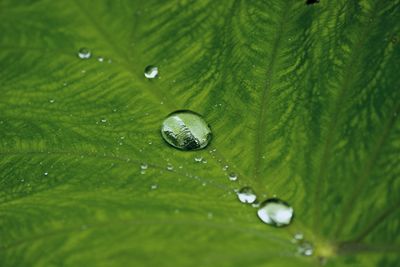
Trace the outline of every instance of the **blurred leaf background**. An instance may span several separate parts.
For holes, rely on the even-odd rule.
[[[363,0],[323,0],[311,6],[300,0],[271,1],[213,0],[180,1],[76,0],[0,0],[0,266],[350,266],[399,266],[400,236],[400,124],[398,118],[400,99],[399,1]],[[202,114],[211,126],[214,136],[211,144],[202,151],[182,152],[168,146],[161,138],[159,130],[164,117],[177,109],[189,109]],[[295,218],[289,227],[278,229],[264,224],[257,218],[255,209],[238,201],[233,190],[250,185],[257,193],[259,201],[276,196],[289,202],[295,210]],[[314,247],[313,256],[298,255],[298,244],[292,242],[294,233],[301,233]],[[149,64],[159,67],[158,79],[147,80],[142,73]],[[91,49],[92,57],[87,60],[78,59],[77,53],[82,46]],[[238,182],[228,181],[229,172],[238,174]],[[148,169],[141,173],[141,163],[148,163]],[[202,157],[204,162],[195,162],[194,157]],[[174,170],[166,170],[169,163]]]

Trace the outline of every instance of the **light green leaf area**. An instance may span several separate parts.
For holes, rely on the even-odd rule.
[[[0,266],[319,266],[390,267],[400,263],[400,109],[400,2],[376,0],[321,0],[319,4],[307,5],[301,0],[263,1],[220,1],[102,0],[94,1],[64,0],[0,0]],[[211,145],[200,151],[180,151],[166,144],[160,134],[161,123],[168,114],[179,109],[188,109],[203,115],[214,133]],[[240,203],[234,191],[243,186],[252,186],[260,201],[275,196],[290,203],[296,212],[289,227],[275,228],[260,221],[253,206]],[[293,235],[299,232],[314,246],[313,256],[298,255],[298,244],[292,242]],[[146,79],[143,72],[147,65],[157,65],[160,74],[154,79]],[[82,46],[92,50],[92,58],[85,60],[78,58],[77,53]],[[231,171],[239,176],[235,183],[227,177]],[[206,163],[197,163],[194,157],[202,157]],[[142,173],[141,163],[149,165]]]

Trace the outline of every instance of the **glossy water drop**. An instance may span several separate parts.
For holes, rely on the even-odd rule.
[[[158,67],[151,65],[150,65],[145,68],[144,73],[145,77],[149,79],[153,79],[153,78],[157,77],[158,73]]]
[[[224,171],[228,170],[229,166],[228,165],[224,165],[226,166],[223,166],[222,170],[223,168],[223,172]]]
[[[167,164],[167,170],[172,171],[174,169],[172,165],[171,164]]]
[[[210,128],[203,118],[198,114],[194,112],[186,110],[182,110],[171,113],[162,123],[161,132],[162,136],[167,143],[179,149],[184,150],[192,150],[201,149],[207,146],[210,141],[212,136]]]
[[[311,243],[307,242],[303,242],[298,246],[297,250],[300,255],[307,256],[311,256],[313,254],[314,250],[313,245]]]
[[[294,209],[285,202],[279,199],[275,198],[271,198],[261,203],[260,207],[257,212],[258,217],[264,222],[271,225],[278,227],[282,227],[290,224],[294,214]]]
[[[91,57],[91,53],[90,49],[84,47],[80,49],[79,49],[78,53],[78,57],[81,59],[89,59]]]
[[[229,180],[234,181],[236,181],[238,177],[236,174],[237,173],[229,173],[228,178],[229,176]]]
[[[296,232],[293,236],[293,238],[296,242],[299,241],[303,240],[304,237],[302,233],[298,232],[297,234]]]
[[[154,190],[158,188],[158,185],[157,184],[153,184],[152,186],[151,184],[151,189]]]
[[[199,163],[202,162],[203,158],[200,156],[197,157],[196,158],[195,156],[194,161]]]
[[[104,60],[104,58],[102,57],[98,57],[98,61],[101,62],[105,61]]]
[[[44,176],[48,176],[48,172],[46,172],[45,171]]]
[[[144,170],[148,169],[148,164],[146,163],[142,163],[140,167],[142,169],[140,170]]]
[[[253,203],[256,199],[256,195],[255,193],[251,187],[244,187],[238,191],[237,194],[237,195],[239,199],[242,203],[249,203],[249,204]]]
[[[54,103],[56,101],[54,99],[50,99],[49,101],[50,103]]]

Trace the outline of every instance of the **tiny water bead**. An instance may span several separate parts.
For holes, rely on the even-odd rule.
[[[81,48],[80,48],[78,52],[78,57],[81,59],[89,59],[91,57],[91,53],[90,49],[89,49],[85,47]]]
[[[199,156],[197,157],[196,158],[195,156],[194,161],[199,163],[202,162],[203,158],[204,157]]]
[[[145,68],[144,73],[145,77],[149,79],[152,79],[157,77],[158,73],[158,67],[151,65],[149,65]]]
[[[212,138],[212,134],[209,126],[202,117],[202,116],[194,112],[187,110],[181,110],[172,113],[166,117],[162,124],[161,131],[162,136],[165,141],[176,148],[183,150],[194,150],[201,149],[207,146]]]
[[[146,163],[142,163],[140,167],[142,169],[140,170],[144,170],[148,169],[148,164]]]
[[[271,198],[261,203],[260,207],[257,212],[258,217],[265,223],[271,225],[278,227],[282,227],[290,224],[294,215],[294,211],[292,207],[287,203],[277,198]]]
[[[251,187],[246,187],[248,186],[241,188],[237,193],[238,199],[243,203],[247,203],[251,204],[251,203],[255,202],[256,198],[257,198],[255,193]]]
[[[167,165],[167,169],[168,171],[172,171],[174,169],[172,165],[173,164],[168,163]]]
[[[297,251],[300,255],[307,256],[312,256],[314,249],[312,244],[306,241],[298,245]]]
[[[228,178],[230,179],[228,180],[235,181],[236,181],[238,177],[236,173],[229,173]]]
[[[303,240],[304,236],[302,233],[298,232],[299,233],[295,233],[293,236],[293,239],[297,242],[301,240]]]

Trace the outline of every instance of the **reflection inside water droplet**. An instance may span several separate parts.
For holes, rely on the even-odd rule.
[[[194,112],[186,110],[180,110],[172,113],[163,121],[161,131],[162,136],[167,143],[179,149],[184,150],[192,150],[201,149],[207,146],[210,141],[212,136],[211,131],[208,125],[200,115]]]
[[[158,73],[158,67],[150,65],[145,68],[144,73],[145,77],[149,79],[153,79],[153,78],[157,77]]]
[[[279,199],[275,198],[271,198],[261,203],[260,207],[257,212],[258,217],[264,222],[273,226],[280,227],[288,225],[291,221],[293,217],[294,212],[293,208],[283,201]]]
[[[249,203],[249,204],[253,203],[256,199],[256,195],[252,188],[250,187],[242,187],[237,193],[238,199],[243,203]]]

